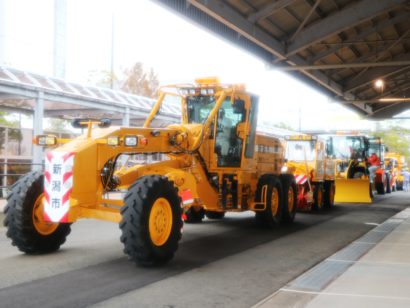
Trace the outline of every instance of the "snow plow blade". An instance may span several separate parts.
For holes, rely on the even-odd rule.
[[[370,183],[368,179],[336,179],[335,182],[336,190],[335,199],[335,203],[371,203],[372,199],[370,193]]]

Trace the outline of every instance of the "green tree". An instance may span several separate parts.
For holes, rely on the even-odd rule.
[[[390,152],[396,152],[406,157],[406,161],[410,161],[410,130],[399,126],[393,126],[380,130],[379,130],[371,135],[381,137],[385,144],[388,148]]]
[[[5,132],[6,128],[4,127],[12,128],[8,130],[8,137],[9,141],[14,141],[18,142],[19,146],[19,155],[20,153],[20,143],[22,139],[22,135],[20,130],[18,129],[19,125],[18,121],[8,118],[9,114],[5,112],[0,112],[0,127],[1,125],[0,132],[0,149],[3,150],[5,145],[5,136],[6,138]]]

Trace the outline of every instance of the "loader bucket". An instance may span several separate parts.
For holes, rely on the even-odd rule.
[[[336,190],[335,199],[335,203],[371,203],[372,201],[370,190],[370,184],[369,179],[336,179],[335,182]]]

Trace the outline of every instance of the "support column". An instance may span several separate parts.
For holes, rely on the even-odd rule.
[[[35,103],[34,113],[33,120],[33,132],[34,136],[37,135],[43,134],[43,130],[44,108],[44,93],[42,92],[38,92],[38,96]],[[42,165],[43,157],[43,148],[35,145],[33,145],[33,163],[32,170],[41,170],[42,168],[41,163]]]
[[[127,127],[131,126],[130,125],[130,111],[129,107],[125,107],[125,113],[124,111],[122,122],[122,126]]]
[[[3,171],[4,169],[3,182],[2,197],[5,198],[7,197],[8,193],[8,188],[7,190],[8,183],[7,178],[8,180],[8,155],[9,135],[9,129],[7,126],[5,129],[4,152],[4,166]]]

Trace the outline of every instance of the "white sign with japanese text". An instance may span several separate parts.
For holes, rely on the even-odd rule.
[[[44,202],[44,220],[52,222],[68,222],[68,213],[70,204],[69,199],[73,184],[73,173],[74,153],[57,151],[51,151],[47,153],[45,161],[44,186],[45,201]]]

